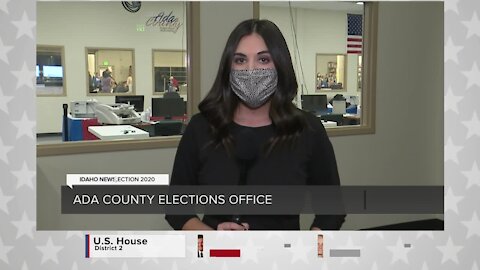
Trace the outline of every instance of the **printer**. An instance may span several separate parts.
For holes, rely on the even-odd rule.
[[[70,103],[71,113],[72,117],[77,118],[95,118],[95,107],[98,101],[94,100],[90,100],[88,101],[74,101]]]
[[[95,107],[95,114],[99,123],[104,124],[111,124],[118,125],[133,124],[141,122],[141,118],[139,114],[134,110],[134,105],[124,104],[103,104],[97,103]]]

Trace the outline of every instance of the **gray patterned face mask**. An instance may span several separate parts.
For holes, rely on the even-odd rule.
[[[278,75],[275,69],[254,69],[252,70],[231,70],[230,77],[230,81],[231,87],[235,94],[249,107],[253,109],[257,108],[266,103],[270,96],[274,93],[277,88]]]

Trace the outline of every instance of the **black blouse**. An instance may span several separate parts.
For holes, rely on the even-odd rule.
[[[332,145],[320,120],[315,116],[308,113],[304,113],[308,127],[303,132],[293,147],[277,147],[267,156],[261,151],[254,163],[248,171],[246,185],[340,185],[336,161]],[[203,114],[196,114],[192,118],[187,127],[178,147],[171,177],[171,185],[238,185],[240,180],[240,169],[236,157],[230,157],[222,146],[215,148],[208,143],[212,140],[209,130],[209,124]],[[247,222],[252,230],[299,230],[299,215],[242,215],[242,222]],[[239,137],[246,133],[252,136],[250,140],[261,146],[265,144],[275,133],[274,125],[259,127],[247,127],[232,123],[230,127],[230,133],[235,141],[242,141]],[[312,225],[323,230],[338,230],[344,221],[345,215],[316,215]],[[166,215],[166,220],[175,230],[180,230],[187,221],[196,215]],[[231,220],[231,216],[205,215],[203,219],[204,223],[216,229],[218,224]]]

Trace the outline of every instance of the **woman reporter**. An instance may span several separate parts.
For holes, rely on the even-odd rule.
[[[241,22],[230,35],[222,55],[218,72],[212,88],[199,106],[200,113],[193,116],[180,142],[175,159],[171,180],[171,185],[268,185],[340,185],[334,152],[321,121],[314,116],[299,109],[292,102],[296,95],[298,87],[289,51],[283,35],[275,24],[267,20],[252,19]],[[166,215],[166,219],[174,229],[195,230],[243,230],[247,229],[262,230],[299,230],[299,215],[244,215],[240,217],[215,215],[205,215],[201,221],[196,215]],[[312,224],[311,229],[339,229],[344,220],[344,215],[317,215]],[[241,164],[248,164],[242,161],[249,160],[248,170]]]

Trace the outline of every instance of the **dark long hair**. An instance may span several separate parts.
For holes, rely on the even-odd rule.
[[[278,75],[277,89],[271,98],[271,104],[269,114],[276,132],[275,136],[270,140],[267,152],[270,152],[276,145],[293,143],[307,125],[303,115],[291,101],[296,97],[298,86],[290,54],[285,40],[280,30],[273,22],[266,20],[249,19],[242,22],[233,30],[229,37],[222,55],[217,75],[212,87],[207,95],[199,104],[199,109],[209,122],[215,145],[223,145],[229,153],[232,148],[232,138],[228,131],[228,126],[232,123],[235,110],[240,101],[231,89],[229,80],[234,53],[240,41],[244,36],[256,33],[262,37],[268,49],[271,56]]]

